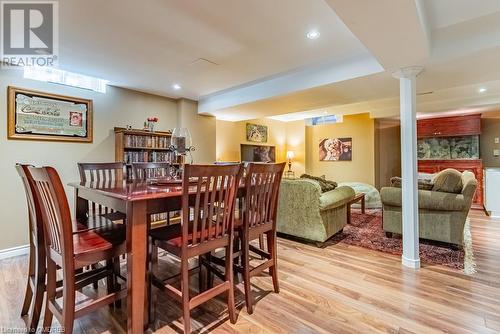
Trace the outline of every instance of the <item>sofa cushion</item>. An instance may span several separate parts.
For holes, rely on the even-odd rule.
[[[319,203],[319,210],[326,210],[338,207],[344,205],[355,197],[355,192],[353,188],[346,186],[342,186],[332,190],[324,193],[320,196]]]
[[[432,191],[444,192],[457,194],[462,192],[463,185],[462,182],[462,174],[458,171],[454,169],[446,169],[436,174],[433,180],[434,187],[433,185]]]
[[[456,194],[450,193],[419,190],[418,193],[418,201],[419,209],[438,211],[461,211],[468,210],[468,204],[466,198],[461,194]],[[402,205],[402,197],[401,188],[389,187],[381,188],[381,195],[384,206],[401,207]]]

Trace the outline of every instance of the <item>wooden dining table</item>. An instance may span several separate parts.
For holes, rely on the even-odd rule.
[[[101,182],[72,183],[68,185],[75,188],[75,211],[76,219],[85,217],[89,210],[89,201],[126,214],[127,276],[127,333],[143,333],[145,321],[146,289],[146,274],[148,233],[148,215],[181,209],[182,186],[180,183],[167,185],[156,185],[145,182],[109,181]]]

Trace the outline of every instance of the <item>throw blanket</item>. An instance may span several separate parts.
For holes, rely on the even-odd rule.
[[[321,177],[318,177],[306,174],[302,174],[299,178],[304,178],[316,181],[320,186],[322,192],[325,192],[333,190],[337,187],[337,183],[336,182],[327,180]]]
[[[432,190],[434,185],[433,184],[431,181],[432,180],[422,179],[418,179],[418,189],[421,190]],[[390,180],[392,188],[393,187],[401,188],[401,183],[402,179],[399,177],[392,177]]]

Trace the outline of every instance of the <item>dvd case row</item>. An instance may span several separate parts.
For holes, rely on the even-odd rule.
[[[144,147],[145,148],[166,148],[170,147],[171,143],[171,138],[169,137],[150,136],[130,135],[126,135],[124,138],[125,147],[140,148]]]

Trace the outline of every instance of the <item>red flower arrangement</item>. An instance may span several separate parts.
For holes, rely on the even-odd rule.
[[[150,117],[146,119],[148,120],[146,121],[151,122],[157,122],[160,120],[156,117]]]

